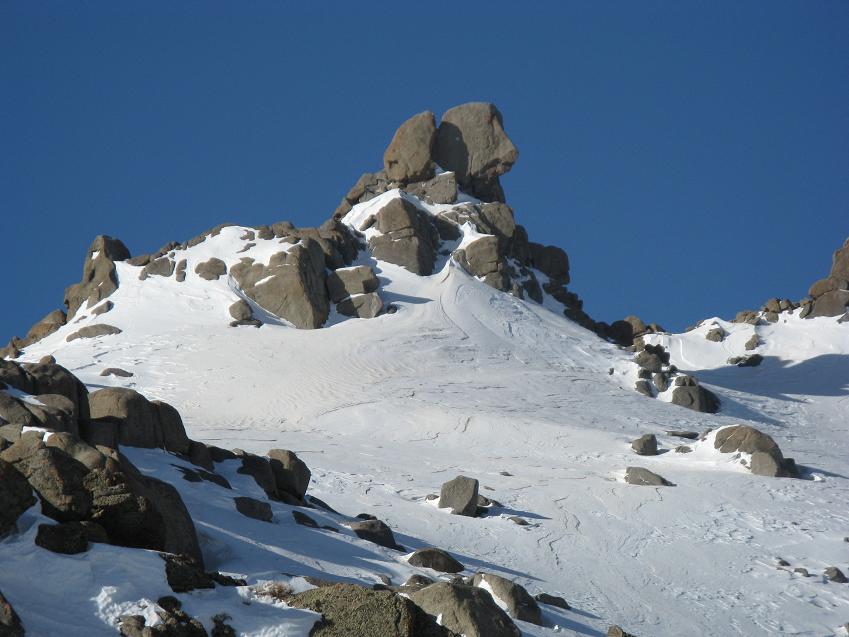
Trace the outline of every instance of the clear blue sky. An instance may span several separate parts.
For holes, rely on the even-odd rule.
[[[382,153],[398,123],[427,108],[439,115],[448,107],[470,100],[493,101],[503,112],[506,130],[520,149],[519,162],[503,180],[508,199],[533,240],[561,245],[571,257],[573,285],[592,317],[609,322],[632,312],[677,330],[701,318],[754,307],[773,295],[801,298],[812,281],[827,274],[832,253],[849,234],[849,1],[480,3],[462,8],[458,2],[403,3],[323,3],[311,12],[286,2],[49,2],[1,0],[0,5],[0,217],[2,221],[0,342],[24,333],[34,321],[61,304],[63,287],[79,280],[86,247],[99,232],[122,238],[133,254],[151,251],[170,240],[184,240],[224,220],[255,225],[286,219],[303,226],[321,224],[362,172],[381,169]]]

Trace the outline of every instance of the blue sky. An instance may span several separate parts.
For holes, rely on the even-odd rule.
[[[410,115],[472,100],[493,101],[503,113],[506,130],[520,150],[519,162],[503,180],[508,200],[533,240],[561,245],[571,257],[573,285],[592,317],[610,322],[632,312],[676,330],[713,314],[727,317],[776,295],[800,299],[811,282],[827,274],[832,254],[849,232],[849,1],[691,2],[423,3],[325,3],[312,11],[288,2],[45,2],[1,0],[0,5],[0,207],[3,285],[0,342],[24,333],[34,321],[61,304],[63,287],[79,280],[85,249],[100,232],[121,238],[134,254],[151,251],[170,240],[184,240],[223,221],[257,225],[287,219],[304,226],[321,224],[362,172],[381,169],[382,153],[396,127]]]

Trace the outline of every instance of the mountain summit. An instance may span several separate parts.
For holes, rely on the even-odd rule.
[[[592,319],[571,289],[569,258],[561,248],[531,241],[506,198],[501,179],[520,157],[494,104],[469,103],[449,109],[439,121],[428,111],[404,121],[388,144],[381,171],[363,174],[327,222],[304,229],[284,221],[257,228],[225,224],[147,255],[132,256],[120,239],[99,235],[86,253],[82,278],[65,290],[64,304],[3,349],[0,372],[0,635],[241,635],[398,637],[451,636],[841,634],[849,617],[845,458],[849,357],[847,244],[836,252],[830,274],[801,303],[776,298],[731,320],[709,317],[681,335],[631,316],[609,325]]]

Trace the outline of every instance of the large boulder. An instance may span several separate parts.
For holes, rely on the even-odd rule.
[[[431,616],[439,618],[441,625],[465,637],[520,637],[521,633],[508,614],[497,605],[490,594],[482,588],[444,582],[438,582],[409,594],[410,599]]]
[[[436,620],[408,599],[388,591],[377,591],[350,584],[337,584],[312,589],[287,598],[286,603],[294,608],[308,609],[321,614],[323,619],[310,631],[311,637],[454,637],[454,633],[439,625]]]
[[[395,550],[404,551],[403,547],[397,544],[390,527],[380,520],[376,519],[367,519],[350,524],[350,529],[360,538],[387,548]]]
[[[277,253],[270,258],[268,266],[256,262],[250,258],[243,258],[241,262],[231,267],[230,272],[246,295],[267,311],[292,323],[295,327],[303,329],[314,329],[322,326],[327,319],[330,305],[325,282],[325,255],[318,241],[307,236],[287,251]]]
[[[406,121],[398,128],[384,154],[383,160],[385,173],[390,180],[405,183],[422,181],[430,179],[434,173],[434,166],[430,156],[436,133],[435,117],[433,113],[426,111],[412,117]]]
[[[206,280],[215,280],[227,273],[227,266],[220,258],[212,257],[204,262],[198,263],[195,269],[195,273],[202,278]]]
[[[371,237],[369,243],[375,258],[401,266],[417,275],[430,275],[433,271],[439,239],[438,234],[427,213],[419,209],[410,201],[401,196],[390,201],[376,213],[376,223],[379,234]]]
[[[443,169],[454,172],[458,181],[466,191],[486,201],[504,201],[504,195],[498,180],[499,176],[509,171],[518,157],[518,151],[504,131],[502,116],[493,103],[471,102],[450,109],[443,115],[436,137],[433,154],[436,161]]]
[[[119,444],[132,447],[151,448],[164,448],[175,453],[185,454],[189,449],[190,442],[187,436],[179,413],[170,405],[161,401],[149,401],[143,395],[129,388],[112,387],[99,390],[89,395],[89,407],[90,417],[95,420],[112,419],[118,426],[117,434]]]
[[[652,434],[646,434],[631,442],[632,449],[639,455],[643,455],[650,456],[658,454],[658,446],[656,436]]]
[[[88,391],[85,385],[64,367],[53,362],[41,362],[36,364],[23,363],[22,370],[28,379],[24,386],[18,387],[13,383],[9,383],[22,391],[36,395],[60,395],[66,397],[74,404],[76,417],[84,420],[89,418],[88,401]]]
[[[345,299],[337,304],[337,311],[343,315],[354,318],[362,318],[367,319],[377,317],[383,310],[383,301],[377,293],[373,292],[372,293],[356,295]]]
[[[720,402],[716,395],[698,384],[692,377],[686,377],[692,379],[692,382],[685,385],[676,385],[673,389],[671,403],[703,413],[715,413],[719,410]]]
[[[488,573],[478,573],[473,578],[472,585],[484,588],[502,603],[511,617],[537,625],[543,625],[541,611],[537,603],[524,587],[510,580],[500,576]]]
[[[0,459],[0,538],[15,528],[16,521],[21,514],[34,504],[36,500],[26,479],[16,471],[13,465]]]
[[[478,504],[479,480],[460,475],[442,485],[438,504],[440,508],[449,508],[453,514],[474,517],[476,514]]]
[[[433,569],[439,572],[450,573],[458,573],[464,570],[464,566],[452,556],[444,550],[437,548],[423,548],[415,551],[408,560],[408,563],[414,566]]]
[[[68,309],[68,317],[72,317],[84,303],[90,308],[113,293],[118,288],[118,281],[114,262],[130,258],[130,252],[120,240],[100,234],[93,242],[89,248],[84,265],[82,280],[66,289],[64,302]]]
[[[796,477],[798,473],[794,461],[790,458],[785,458],[778,445],[772,437],[751,426],[745,425],[734,425],[719,429],[715,434],[714,447],[722,453],[728,453],[741,452],[751,454],[750,470],[755,474],[773,477]]]
[[[300,500],[304,499],[311,477],[311,471],[303,461],[292,451],[280,449],[271,449],[268,453],[270,467],[278,493],[285,492]]]

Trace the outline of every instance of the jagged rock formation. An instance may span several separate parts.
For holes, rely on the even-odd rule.
[[[849,302],[849,239],[847,239],[843,246],[834,253],[832,267],[829,276],[814,283],[809,290],[809,294],[812,298],[810,311],[806,313],[806,317],[811,318],[822,316],[840,316],[846,313]]]

